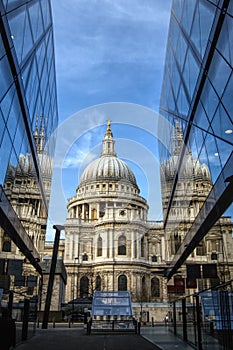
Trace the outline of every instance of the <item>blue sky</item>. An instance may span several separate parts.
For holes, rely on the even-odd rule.
[[[141,188],[141,195],[147,199],[150,205],[149,220],[161,219],[161,209],[158,169],[158,155],[156,142],[158,135],[156,128],[159,102],[171,5],[171,0],[69,0],[61,2],[52,0],[52,4],[54,27],[59,116],[60,121],[59,125],[49,217],[49,225],[64,224],[67,214],[66,208],[67,198],[74,195],[81,172],[89,162],[99,156],[101,149],[101,143],[106,127],[106,121],[109,117],[112,121],[112,129],[116,143],[116,148],[118,156],[127,162],[135,173],[138,184]],[[53,233],[50,228],[47,233],[47,239],[52,239]]]

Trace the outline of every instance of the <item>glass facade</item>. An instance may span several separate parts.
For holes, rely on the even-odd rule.
[[[39,263],[40,257],[39,252],[43,251],[46,229],[52,170],[52,163],[55,145],[55,132],[58,122],[57,98],[54,53],[52,16],[50,0],[38,0],[24,1],[0,0],[1,17],[0,60],[0,171],[0,261],[1,287],[6,293],[10,288],[14,293],[14,301],[30,296],[37,296],[39,285],[36,275],[42,272]],[[10,269],[12,261],[17,262],[14,269]],[[14,315],[20,320],[21,314]]]
[[[187,209],[187,216],[195,215],[193,221],[184,227],[185,233],[175,252],[168,277],[172,276],[222,215],[227,216],[232,216],[233,185],[232,181],[233,169],[233,155],[232,151],[233,139],[232,93],[233,89],[233,16],[233,3],[229,1],[219,1],[197,0],[186,1],[182,0],[174,0],[172,7],[160,104],[160,129],[163,128],[163,142],[160,146],[160,156],[162,167],[169,162],[170,170],[169,176],[161,173],[163,193],[163,208],[165,227],[166,232],[175,232],[177,225],[178,209],[176,213],[176,220],[174,220],[174,208],[176,208],[177,199],[183,196],[183,204]],[[195,188],[192,187],[192,175],[188,174],[187,165],[190,160],[190,154],[192,159],[192,169],[200,168],[210,183],[203,188],[195,182]],[[194,207],[195,197],[198,192],[202,193],[202,205]],[[182,182],[187,178],[186,188],[182,188]],[[178,140],[177,135],[178,131],[183,136]],[[171,135],[176,134],[176,143]],[[164,128],[164,120],[166,120],[166,128]]]

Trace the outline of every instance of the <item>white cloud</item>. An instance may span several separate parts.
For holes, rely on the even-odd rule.
[[[80,76],[86,74],[95,75],[97,69],[103,69],[102,65],[108,63],[149,63],[153,65],[157,63],[161,64],[163,60],[168,20],[169,20],[169,5],[161,5],[161,2],[151,1],[132,0],[128,1],[109,1],[105,0],[95,1],[85,1],[79,0],[59,3],[55,2],[53,3],[56,40],[57,62],[59,74],[71,77],[75,75]]]

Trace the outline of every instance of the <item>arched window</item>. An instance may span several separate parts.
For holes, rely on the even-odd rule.
[[[141,280],[141,301],[146,301],[147,299],[147,292],[146,283],[146,279],[144,275]]]
[[[83,297],[88,297],[89,285],[89,279],[85,276],[83,276],[80,280],[80,295],[83,299]]]
[[[120,275],[118,278],[118,291],[127,291],[127,277],[124,275]]]
[[[196,251],[196,255],[201,256],[205,256],[206,254],[206,246],[204,241],[201,241],[199,245],[197,246]]]
[[[5,252],[11,252],[11,241],[10,240],[6,240],[3,242],[2,251]]]
[[[82,257],[83,262],[84,261],[88,261],[88,256],[85,252]]]
[[[121,235],[118,240],[118,255],[126,255],[126,240],[125,236]]]
[[[174,237],[173,240],[174,244],[173,249],[173,254],[177,254],[176,253],[180,247],[181,245],[181,239],[180,235],[176,232],[173,237]]]
[[[97,256],[102,256],[102,239],[99,235],[97,242]]]
[[[102,277],[98,276],[96,278],[96,288],[94,288],[98,291],[101,291],[101,278]]]
[[[160,297],[160,284],[159,279],[154,277],[154,278],[151,279],[151,297]]]

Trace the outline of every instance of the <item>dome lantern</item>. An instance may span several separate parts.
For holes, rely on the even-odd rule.
[[[101,156],[105,156],[107,155],[112,156],[116,156],[116,154],[114,150],[114,146],[115,142],[113,139],[113,135],[111,129],[110,122],[111,122],[109,118],[108,120],[108,124],[104,139],[103,138],[102,144],[103,142],[103,150],[101,154]]]
[[[106,132],[104,138],[102,142],[103,146],[101,156],[93,161],[86,167],[81,176],[79,185],[78,187],[82,186],[84,183],[88,183],[98,181],[122,181],[126,182],[136,188],[139,193],[139,189],[137,185],[136,179],[133,172],[130,168],[125,162],[118,158],[115,152],[114,147],[115,142],[113,139],[113,135],[111,130],[110,119],[108,119],[108,124]]]

